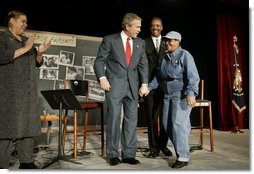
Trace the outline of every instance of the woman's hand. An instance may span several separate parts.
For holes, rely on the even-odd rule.
[[[40,45],[39,44],[38,50],[38,54],[39,54],[47,50],[51,45],[51,41],[46,41],[48,42],[45,42]]]
[[[192,107],[196,107],[195,106],[196,101],[194,96],[187,96],[186,100],[187,98],[187,102],[188,106],[194,108]]]

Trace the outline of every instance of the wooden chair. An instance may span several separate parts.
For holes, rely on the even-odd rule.
[[[47,131],[46,133],[47,135],[46,145],[49,145],[50,143],[50,135],[52,127],[52,121],[59,121],[59,117],[58,115],[54,115],[50,114],[51,115],[44,114],[46,115],[40,115],[40,120],[44,122],[48,122]]]
[[[211,152],[215,151],[214,150],[214,141],[213,132],[212,115],[212,104],[210,100],[208,100],[204,99],[204,80],[201,80],[200,95],[200,99],[198,99],[197,98],[196,103],[194,108],[198,108],[197,107],[201,110],[199,111],[200,119],[200,125],[195,127],[193,125],[192,130],[192,132],[201,134],[200,135],[200,145],[203,149],[204,136],[204,133],[209,133],[210,135],[210,144]],[[208,109],[209,125],[209,129],[204,129],[204,109],[206,108]]]
[[[74,137],[74,157],[76,160],[77,154],[77,137],[82,135],[83,139],[83,145],[82,150],[85,151],[86,149],[86,138],[89,136],[101,135],[101,153],[103,157],[105,155],[104,140],[104,117],[103,102],[93,100],[89,99],[89,81],[75,80],[64,80],[64,88],[67,89],[71,89],[74,94],[77,98],[84,112],[84,125],[83,132],[82,134],[78,134],[77,129],[77,110],[74,110],[73,122],[74,130],[73,129]],[[88,129],[89,110],[91,110],[92,109],[100,109],[100,113],[101,125],[100,130],[96,129]],[[64,149],[66,136],[67,130],[67,121],[68,111],[67,111],[64,117],[63,135],[62,140],[63,149]],[[99,133],[97,132],[100,131]]]

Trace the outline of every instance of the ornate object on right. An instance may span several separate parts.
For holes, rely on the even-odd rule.
[[[242,78],[241,74],[240,67],[237,60],[237,56],[239,52],[238,46],[236,44],[237,40],[237,36],[235,34],[233,37],[234,59],[234,68],[235,68],[234,72],[233,89],[233,96],[232,103],[236,109],[237,110],[235,116],[234,125],[234,129],[231,131],[234,133],[242,133],[244,132],[239,129],[238,123],[239,113],[240,115],[242,111],[246,109],[245,103],[244,100],[244,93],[242,87]]]

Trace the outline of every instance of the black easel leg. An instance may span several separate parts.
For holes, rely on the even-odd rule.
[[[62,153],[62,144],[61,140],[62,142],[61,138],[62,134],[61,135],[62,129],[62,124],[61,126],[62,122],[61,124],[62,118],[62,102],[60,102],[59,113],[59,132],[58,137],[59,135],[58,140],[58,156],[55,158],[49,163],[42,167],[42,169],[44,169],[59,161],[60,160],[71,162],[75,164],[83,164],[78,162],[77,162],[64,157]]]

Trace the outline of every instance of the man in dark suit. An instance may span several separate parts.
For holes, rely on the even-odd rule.
[[[147,118],[148,128],[148,137],[149,147],[150,153],[146,156],[149,158],[154,158],[159,156],[160,150],[166,156],[172,156],[172,152],[167,148],[168,136],[161,122],[162,108],[163,101],[163,97],[164,93],[162,84],[155,90],[151,91],[145,99],[145,109]],[[153,17],[150,23],[151,36],[145,39],[146,47],[146,53],[148,58],[149,66],[149,82],[151,81],[159,70],[163,58],[166,54],[165,50],[166,50],[164,45],[161,40],[161,34],[163,27],[162,20],[157,17]]]
[[[148,63],[145,51],[145,41],[137,37],[138,34],[141,30],[141,18],[135,14],[131,13],[127,13],[123,18],[122,25],[123,30],[118,33],[110,35],[104,37],[98,51],[94,64],[95,74],[102,87],[106,92],[107,98],[107,119],[106,142],[106,158],[110,165],[116,165],[122,162],[130,164],[138,164],[141,162],[136,159],[137,141],[136,133],[138,106],[138,93],[142,96],[148,92]],[[121,126],[120,127],[121,119],[121,108],[123,107],[124,114]],[[119,154],[119,143],[121,137],[121,154]],[[122,161],[118,158],[122,156]],[[139,84],[142,84],[140,88],[139,90]]]

